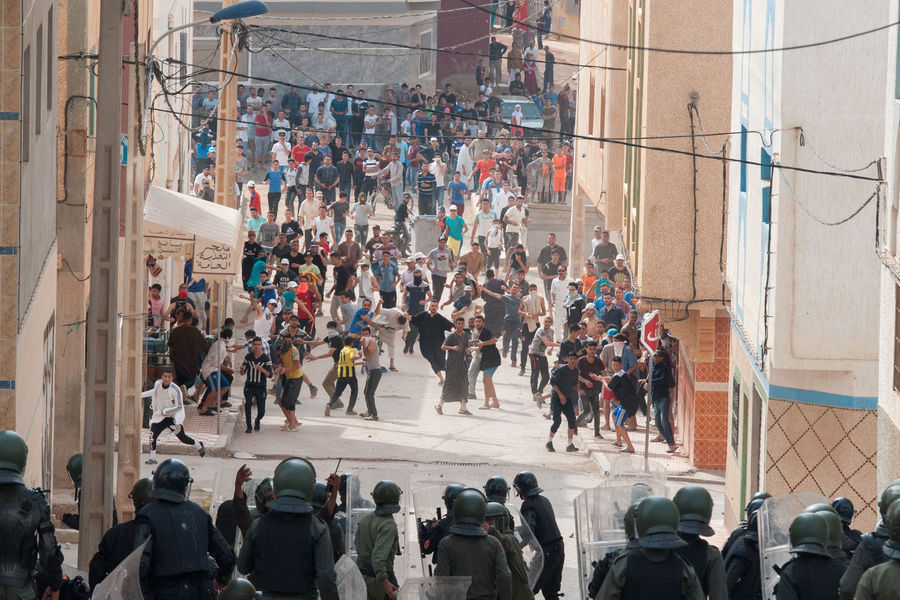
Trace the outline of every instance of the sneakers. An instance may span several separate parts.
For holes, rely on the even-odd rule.
[[[525,376],[525,369],[526,368],[522,367],[519,372],[518,374],[521,378],[521,376]]]
[[[566,448],[566,452],[578,452],[578,448],[573,444],[568,444]]]
[[[201,458],[205,457],[206,452],[204,443],[202,442],[203,441],[199,442],[200,446],[199,450],[198,448],[198,453]]]
[[[534,393],[533,394],[533,402],[538,403],[540,402],[541,395],[537,392],[536,392]]]
[[[256,419],[254,425],[254,427],[255,431],[259,431],[261,426],[260,420],[258,419]]]
[[[548,441],[545,445],[545,448],[550,452],[555,452],[555,448],[554,447],[552,441]]]
[[[346,415],[351,416],[356,415],[357,413],[356,411],[348,409],[345,412]]]
[[[441,406],[437,405],[435,405],[434,408],[438,415],[443,415],[442,408]]]
[[[331,407],[337,409],[342,408],[345,406],[343,402],[339,400]]]
[[[377,421],[379,420],[378,417],[373,415],[371,415],[364,417],[364,420],[369,421]]]
[[[249,434],[253,432],[253,428],[248,424],[246,428],[245,433]]]
[[[316,398],[318,390],[318,387],[310,385],[309,387],[310,391],[310,397],[312,398]]]

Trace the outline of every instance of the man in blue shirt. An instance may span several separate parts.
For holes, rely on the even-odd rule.
[[[626,316],[622,310],[614,303],[612,294],[607,292],[602,299],[598,299],[595,303],[595,307],[597,310],[598,318],[602,320],[607,327],[612,327],[620,330],[625,322]]]
[[[421,215],[434,215],[436,211],[434,199],[434,194],[436,187],[436,180],[434,175],[429,172],[429,163],[423,161],[421,167],[421,171],[418,176],[416,186],[416,190],[418,193],[418,213]]]
[[[396,262],[392,260],[392,253],[385,250],[382,254],[382,261],[372,265],[372,273],[375,277],[379,285],[379,292],[382,302],[383,308],[394,308],[396,305],[397,296],[395,288],[400,278],[399,273],[399,268]]]
[[[469,189],[466,183],[462,182],[460,172],[456,171],[453,175],[453,181],[447,185],[448,194],[451,205],[456,207],[459,215],[461,219],[464,212],[466,200],[469,195]]]
[[[265,174],[264,181],[268,182],[269,186],[267,195],[269,212],[277,214],[278,208],[282,193],[282,189],[286,186],[287,180],[285,174],[281,169],[277,160],[273,160],[271,169]]]

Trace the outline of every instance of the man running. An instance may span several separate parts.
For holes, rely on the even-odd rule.
[[[181,389],[177,385],[173,385],[173,375],[170,368],[165,366],[161,378],[156,381],[153,388],[142,393],[142,398],[151,398],[150,457],[144,464],[153,465],[157,464],[157,440],[160,434],[167,429],[173,432],[182,443],[194,446],[201,457],[205,456],[205,448],[203,442],[196,441],[185,433],[183,425],[185,414]]]

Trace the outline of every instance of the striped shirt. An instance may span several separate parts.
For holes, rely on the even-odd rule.
[[[267,376],[255,367],[259,366],[266,370],[271,374],[273,371],[270,357],[264,352],[257,358],[252,351],[246,355],[243,364],[246,369],[246,375],[245,386],[265,386],[267,382]]]
[[[337,376],[340,378],[351,378],[355,377],[355,361],[357,354],[357,350],[351,346],[344,346],[340,352],[337,367]]]

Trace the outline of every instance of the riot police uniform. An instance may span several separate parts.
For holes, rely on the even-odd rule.
[[[267,510],[266,506],[274,497],[274,491],[273,480],[270,476],[261,480],[254,491],[254,497],[255,505],[253,509],[248,508],[246,495],[235,495],[232,499],[232,503],[231,507],[234,521],[237,526],[241,531],[242,535],[246,536],[249,528],[255,519],[256,519]]]
[[[672,500],[659,496],[649,496],[639,502],[635,511],[635,524],[638,534],[638,548],[634,548],[616,558],[597,595],[598,600],[612,600],[621,598],[629,600],[674,600],[681,599],[700,600],[704,597],[702,587],[692,567],[672,550],[687,545],[676,534],[679,518],[678,510]]]
[[[49,588],[57,593],[62,584],[62,554],[56,539],[50,516],[50,509],[41,490],[27,488],[22,478],[27,458],[27,445],[16,432],[5,430],[0,432],[0,536],[0,598],[12,600],[33,600],[36,595],[34,575],[36,555],[47,577]]]
[[[212,581],[213,576],[222,587],[228,583],[235,561],[234,554],[227,542],[213,524],[210,516],[198,505],[188,500],[191,478],[187,467],[178,459],[167,459],[161,463],[154,473],[153,486],[149,495],[154,500],[143,507],[137,518],[136,547],[146,541],[140,563],[140,580],[144,597],[153,600],[208,600],[215,597]],[[211,574],[210,555],[215,560],[216,572]]]
[[[837,513],[842,523],[842,538],[841,549],[850,559],[861,542],[862,536],[862,532],[850,526],[856,511],[852,501],[844,497],[838,497],[833,501],[831,505]]]
[[[508,521],[508,512],[501,502],[488,501],[486,509],[485,519],[489,524],[488,534],[500,541],[506,556],[507,565],[511,574],[511,588],[512,600],[534,600],[534,594],[528,582],[527,567],[518,541],[511,528]]]
[[[523,500],[521,507],[522,517],[532,530],[543,551],[544,563],[542,572],[532,591],[536,593],[540,591],[545,600],[556,600],[559,593],[565,556],[563,540],[556,521],[552,505],[548,499],[539,494],[544,490],[538,486],[536,478],[531,472],[523,471],[516,475],[513,485],[517,493]]]
[[[895,501],[888,507],[887,518],[889,525],[889,540],[884,543],[882,551],[889,560],[866,571],[862,576],[856,589],[856,600],[879,600],[887,598],[895,597],[900,589],[900,501]]]
[[[634,527],[634,514],[638,504],[636,503],[629,506],[624,515],[624,525],[627,541],[625,547],[609,552],[605,556],[602,560],[596,561],[593,565],[592,578],[588,585],[588,595],[592,600],[595,599],[613,564],[620,555],[626,554],[633,549],[639,548]]]
[[[838,560],[832,558],[826,547],[828,540],[828,525],[826,520],[819,512],[803,512],[792,520],[789,532],[792,553],[797,555],[781,567],[779,581],[775,587],[775,600],[837,600],[839,583],[844,567]]]
[[[244,574],[252,573],[255,585],[262,591],[263,597],[290,597],[305,600],[338,600],[338,594],[332,549],[328,529],[314,514],[310,501],[314,492],[315,470],[309,461],[299,458],[287,458],[276,467],[273,479],[275,498],[266,505],[267,510],[252,523],[238,557],[238,570]]]
[[[92,590],[134,550],[134,544],[137,532],[138,520],[134,519],[114,526],[105,533],[99,544],[98,549],[89,564],[89,585]],[[148,478],[138,479],[134,485],[129,495],[133,503],[135,515],[138,515],[144,506],[153,500],[150,496],[153,484],[152,479]]]
[[[502,544],[494,537],[490,536],[482,527],[486,512],[486,500],[481,491],[473,488],[466,488],[456,496],[452,516],[454,524],[450,527],[449,535],[442,539],[438,548],[434,576],[471,576],[471,583],[467,591],[467,600],[511,600],[511,576]]]
[[[748,523],[742,535],[737,538],[725,559],[726,581],[729,600],[760,600],[762,596],[761,587],[761,577],[758,539],[757,511],[750,514]]]
[[[510,531],[515,530],[515,521],[512,515],[505,506],[508,499],[509,487],[507,482],[502,476],[493,476],[488,479],[483,488],[485,496],[488,502],[495,502],[503,505],[507,515],[507,526]]]
[[[432,563],[436,563],[437,559],[437,549],[442,539],[449,534],[449,530],[453,523],[452,518],[452,512],[456,496],[466,487],[458,484],[451,484],[445,488],[442,498],[445,504],[446,512],[445,516],[438,520],[430,526],[424,526],[425,530],[420,528],[421,548],[421,552],[425,555],[432,554]]]
[[[772,496],[766,492],[760,491],[755,494],[745,508],[745,519],[739,522],[738,526],[730,533],[729,537],[721,549],[722,556],[726,558],[737,540],[745,534],[751,515],[757,511],[762,505],[765,499]]]
[[[355,543],[358,556],[357,565],[366,582],[368,600],[390,600],[391,596],[388,591],[394,592],[393,586],[399,587],[394,570],[394,559],[399,549],[399,531],[393,515],[400,511],[399,499],[402,492],[397,484],[391,481],[381,481],[375,487],[372,493],[376,506],[375,510],[366,514],[360,521],[356,531]]]
[[[890,485],[882,494],[879,504],[881,519],[872,533],[864,534],[840,582],[840,600],[850,600],[854,597],[857,585],[864,572],[870,568],[888,560],[882,551],[884,543],[889,539],[889,534],[885,520],[888,509],[892,502],[900,498],[900,485]]]
[[[708,491],[701,486],[691,485],[681,488],[675,495],[673,500],[679,511],[680,518],[677,529],[679,535],[687,545],[674,551],[692,566],[700,582],[705,596],[711,600],[727,600],[724,560],[718,549],[699,537],[715,535],[715,531],[709,526],[713,507],[713,501]]]
[[[806,508],[803,512],[808,513],[814,513],[818,514],[825,519],[827,526],[827,538],[826,549],[829,555],[841,564],[840,571],[842,575],[849,563],[850,558],[841,548],[843,533],[843,529],[841,519],[837,512],[832,506],[822,503],[817,503]]]

